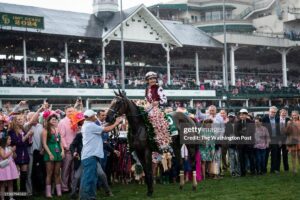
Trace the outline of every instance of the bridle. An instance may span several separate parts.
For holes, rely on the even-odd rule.
[[[144,112],[142,112],[138,114],[134,115],[130,115],[126,114],[127,117],[137,117],[145,115],[149,113],[153,108],[152,106],[150,109]],[[118,113],[120,112],[113,109],[109,108],[108,110],[112,112],[113,114],[113,119],[117,119],[116,118],[121,116],[123,114]],[[121,103],[125,103],[124,101]]]
[[[113,119],[115,119],[120,116],[118,111],[116,111],[113,109],[109,108],[108,110],[112,112],[113,114]]]

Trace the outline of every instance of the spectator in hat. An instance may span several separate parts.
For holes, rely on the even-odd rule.
[[[102,136],[101,136],[103,132],[108,132],[112,130],[121,122],[122,122],[123,118],[117,118],[114,124],[106,127],[96,125],[95,122],[97,121],[96,114],[93,110],[88,110],[84,112],[85,121],[83,125],[81,130],[82,134],[83,147],[82,152],[82,157],[81,161],[83,169],[83,173],[81,178],[80,191],[80,199],[85,200],[96,199],[96,195],[97,181],[98,177],[94,175],[99,173],[103,184],[108,187],[107,178],[100,164],[100,159],[104,157],[103,145]]]
[[[229,160],[230,168],[231,177],[240,176],[241,173],[240,170],[239,153],[238,155],[237,145],[235,140],[229,141],[229,139],[227,143],[228,145]],[[236,137],[236,117],[235,113],[232,112],[228,114],[228,123],[226,123],[225,128],[225,136],[230,137]]]
[[[55,178],[54,179],[56,187],[57,196],[62,196],[61,182],[61,164],[62,160],[64,157],[64,151],[60,133],[58,129],[58,122],[59,118],[57,114],[51,111],[45,111],[43,114],[44,119],[46,120],[42,135],[42,139],[44,150],[45,148],[44,160],[46,163],[46,197],[48,198],[52,198],[51,189],[53,176]]]
[[[245,109],[241,109],[239,113],[241,118],[237,121],[236,126],[236,133],[240,138],[240,140],[238,146],[237,145],[238,151],[240,164],[241,172],[241,176],[245,176],[246,174],[246,166],[247,158],[249,159],[250,163],[250,171],[253,176],[255,174],[255,170],[254,149],[254,134],[255,132],[254,121],[248,118],[248,111]]]
[[[82,143],[82,137],[81,128],[84,122],[84,117],[82,113],[79,113],[75,112],[69,117],[71,118],[71,122],[73,126],[76,126],[76,130],[77,132],[76,136],[70,146],[70,150],[72,155],[73,155],[73,165],[74,173],[71,182],[71,191],[70,198],[72,199],[76,199],[77,197],[77,189],[82,173],[81,159]]]

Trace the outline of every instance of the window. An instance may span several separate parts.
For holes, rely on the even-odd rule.
[[[212,18],[211,13],[212,12],[207,12],[206,11],[205,16],[206,21],[211,21]]]
[[[221,12],[219,11],[213,11],[212,14],[212,20],[221,20]]]
[[[200,19],[201,21],[205,21],[205,13],[201,13]]]
[[[232,11],[226,11],[225,16],[227,17],[224,19],[232,19]]]

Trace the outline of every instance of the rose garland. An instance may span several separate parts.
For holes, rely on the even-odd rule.
[[[153,108],[152,112],[154,112],[153,116],[149,118],[148,112],[146,112],[144,107],[138,107],[141,114],[142,119],[146,128],[147,137],[148,143],[152,152],[161,152],[163,147],[164,148],[169,146],[171,142],[171,138],[169,132],[169,125],[165,113],[159,111],[158,108]],[[132,133],[132,129],[129,124],[128,129],[128,138],[127,136],[130,152],[134,151],[132,143],[133,143]],[[165,120],[160,120],[163,118]]]
[[[164,113],[160,111],[158,107],[153,107],[151,115],[149,116],[149,120],[152,124],[154,128],[156,142],[160,149],[166,149],[170,146],[171,140],[171,138],[169,132],[169,124],[167,120],[165,119],[165,115]]]

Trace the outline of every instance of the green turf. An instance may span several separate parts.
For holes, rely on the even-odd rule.
[[[260,176],[252,176],[248,175],[245,177],[239,177],[233,178],[229,176],[229,172],[227,172],[225,178],[218,180],[208,179],[199,183],[196,191],[192,191],[192,187],[191,183],[187,183],[182,190],[179,190],[179,183],[175,184],[165,184],[167,185],[158,184],[154,185],[154,193],[152,198],[148,198],[146,195],[146,185],[131,184],[127,185],[118,184],[112,186],[112,191],[115,197],[104,197],[104,191],[99,191],[96,199],[115,200],[143,200],[147,199],[160,200],[232,200],[300,200],[300,168],[298,164],[298,174],[294,175],[291,171],[292,167],[290,154],[289,156],[289,164],[290,172],[286,172],[282,171],[278,174],[268,174]],[[51,198],[54,200],[70,200],[69,196],[67,194],[60,198]],[[44,196],[36,197],[30,199],[34,200],[45,200]],[[268,165],[268,171],[270,168],[270,159]]]
[[[207,200],[217,199],[224,200],[265,200],[269,199],[274,200],[300,200],[300,175],[294,175],[290,172],[282,172],[279,174],[269,174],[262,176],[253,176],[234,178],[228,177],[228,176],[220,180],[207,180],[199,183],[196,191],[192,191],[192,185],[187,183],[182,191],[179,190],[179,184],[169,184],[165,185],[157,184],[154,187],[154,194],[152,199],[159,200],[192,200],[196,199]],[[101,190],[98,194],[99,199],[124,200],[139,200],[146,199],[146,185],[128,184],[130,185],[114,185],[112,189],[115,197],[103,197]],[[55,199],[61,199],[65,200],[69,199],[67,194],[62,198],[52,198]],[[36,199],[45,199],[41,197]]]

